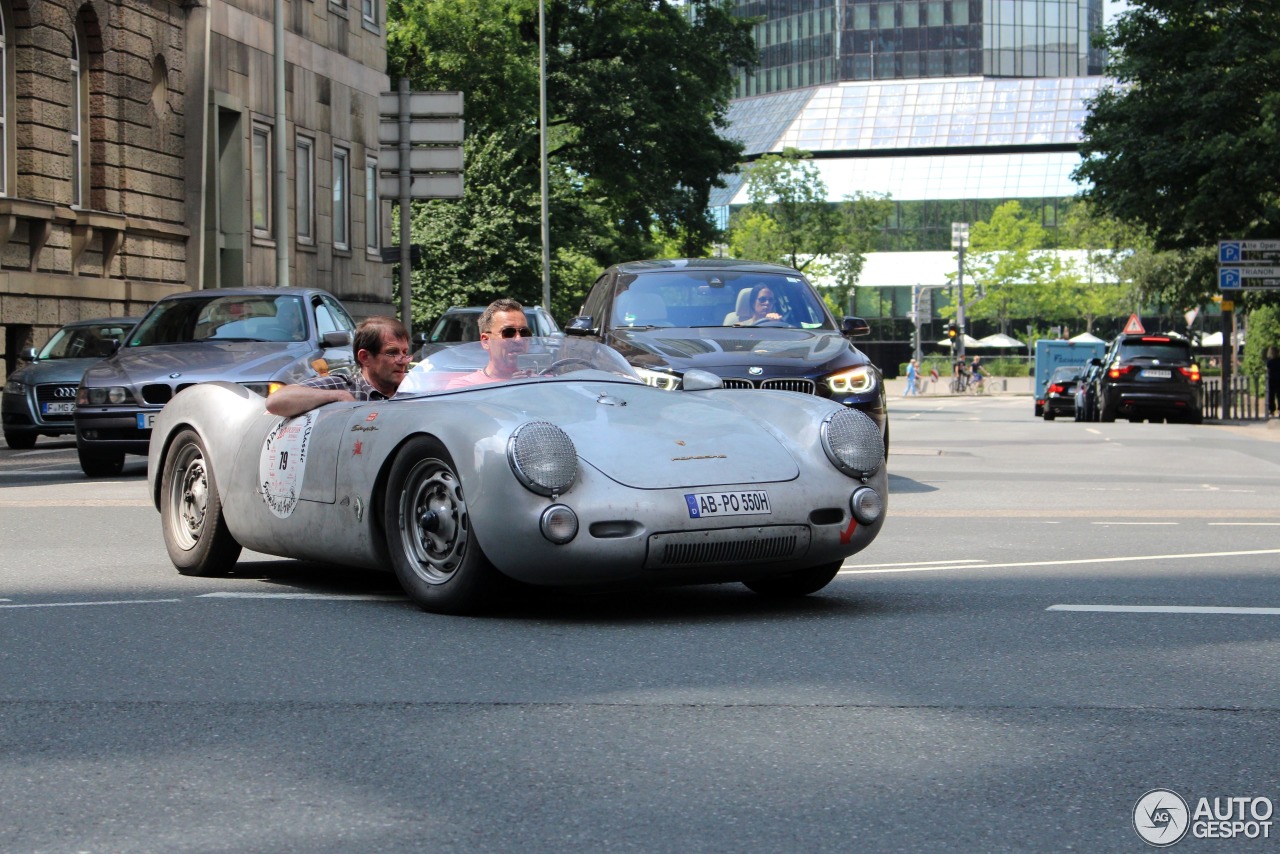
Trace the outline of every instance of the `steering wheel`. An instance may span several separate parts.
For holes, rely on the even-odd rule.
[[[557,376],[565,372],[563,369],[571,366],[579,366],[588,369],[595,369],[596,365],[587,359],[576,357],[568,357],[554,362],[538,374],[544,376]]]

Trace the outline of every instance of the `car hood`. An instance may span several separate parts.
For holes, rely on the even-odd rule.
[[[683,486],[696,488],[751,482],[789,481],[799,476],[798,464],[776,435],[732,407],[714,405],[693,392],[665,392],[636,383],[547,382],[516,385],[478,387],[465,393],[467,398],[508,409],[518,419],[537,420],[542,413],[568,433],[581,459],[616,482],[638,489],[661,489]]]
[[[302,369],[290,373],[287,368],[304,364],[305,357],[313,351],[309,343],[251,342],[222,342],[207,341],[125,348],[85,373],[84,383],[100,384],[125,379],[131,384],[173,379],[194,383],[216,380],[236,382],[257,382],[275,379],[294,380],[303,378]]]
[[[10,379],[18,381],[31,386],[43,384],[78,384],[88,368],[101,361],[100,357],[88,358],[52,359],[33,362],[20,367],[10,375]]]
[[[835,369],[868,363],[868,359],[838,332],[770,327],[660,327],[647,329],[614,329],[612,343],[631,364],[644,367],[667,366],[679,372],[695,368],[722,374],[745,374],[749,368],[768,365],[772,374],[809,374],[822,369]]]

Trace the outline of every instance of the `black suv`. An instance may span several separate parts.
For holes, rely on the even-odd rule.
[[[1113,341],[1103,359],[1094,361],[1102,367],[1096,374],[1095,400],[1100,421],[1109,422],[1122,415],[1132,421],[1170,419],[1198,423],[1202,421],[1202,388],[1200,370],[1192,355],[1189,342],[1183,337],[1173,334],[1123,335]]]

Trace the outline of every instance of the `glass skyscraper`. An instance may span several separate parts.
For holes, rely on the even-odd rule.
[[[976,76],[993,77],[1075,77],[1101,74],[1105,57],[1090,41],[1103,23],[1103,0],[833,0],[738,0],[734,11],[739,17],[760,19],[754,30],[761,64],[753,73],[740,75],[736,98],[840,82],[896,79]]]

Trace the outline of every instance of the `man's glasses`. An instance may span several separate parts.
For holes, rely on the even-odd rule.
[[[499,333],[502,338],[506,339],[510,339],[518,336],[524,338],[532,337],[532,330],[527,327],[505,327],[501,329]]]

